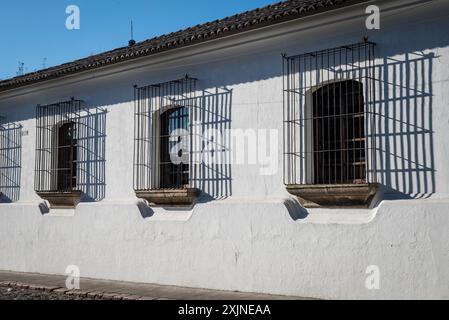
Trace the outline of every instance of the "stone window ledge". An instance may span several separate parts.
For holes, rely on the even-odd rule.
[[[189,206],[194,205],[198,198],[200,194],[199,189],[193,188],[186,188],[184,189],[156,189],[152,190],[136,191],[136,196],[147,201],[150,206]]]
[[[57,191],[55,192],[36,192],[40,197],[45,200],[50,204],[50,209],[74,209],[79,203],[81,199],[82,192],[78,191],[62,192]]]
[[[337,185],[288,185],[287,190],[289,193],[297,197],[302,205],[306,208],[335,207],[369,207],[371,202],[378,191],[380,185],[376,184],[339,184]]]

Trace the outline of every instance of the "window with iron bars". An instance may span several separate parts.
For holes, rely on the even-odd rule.
[[[312,101],[313,106],[311,123],[313,127],[313,153],[312,158],[314,170],[314,184],[339,184],[367,183],[365,145],[366,139],[364,127],[365,123],[363,88],[363,84],[354,80],[344,80],[325,85],[313,92]]]
[[[0,202],[14,202],[19,200],[20,191],[21,169],[22,130],[22,125],[15,123],[0,123]]]
[[[105,179],[105,120],[106,110],[97,107],[89,109],[82,106],[82,100],[73,99],[47,105],[38,105],[36,110],[36,149],[35,172],[35,190],[39,193],[58,193],[83,192],[91,200],[100,200],[104,197]]]
[[[284,118],[284,181],[287,186],[325,185],[329,186],[346,185],[359,185],[376,183],[375,127],[374,52],[375,44],[368,42],[350,45],[292,56],[283,56]]]
[[[134,191],[142,191],[168,189],[185,189],[193,187],[192,166],[192,154],[190,150],[192,143],[192,126],[196,93],[196,80],[187,76],[182,79],[141,87],[135,87],[134,164]]]

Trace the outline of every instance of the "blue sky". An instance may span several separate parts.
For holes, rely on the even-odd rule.
[[[0,79],[6,79],[15,76],[18,69],[19,61],[24,62],[24,72],[31,72],[42,68],[46,57],[46,67],[59,64],[126,45],[130,37],[130,19],[134,21],[134,38],[139,41],[188,27],[273,3],[279,0],[69,0],[14,0],[0,2],[0,72]],[[81,30],[67,30],[65,26],[67,15],[65,11],[68,5],[76,5],[80,8],[81,18]]]

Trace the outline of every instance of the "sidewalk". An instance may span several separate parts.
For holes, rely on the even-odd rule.
[[[164,299],[187,300],[294,300],[303,298],[274,295],[210,290],[148,284],[102,280],[83,278],[80,279],[80,290],[67,290],[65,286],[66,277],[65,276],[10,272],[6,271],[0,271],[0,286],[6,286],[11,287],[37,290],[62,294],[75,295],[81,297],[93,297],[116,300],[157,300]]]

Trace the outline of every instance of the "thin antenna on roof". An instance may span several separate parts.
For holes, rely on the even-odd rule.
[[[20,62],[19,60],[19,65],[18,70],[16,74],[18,75],[16,76],[22,76],[24,73],[24,62]]]
[[[136,44],[136,41],[134,39],[134,33],[133,22],[131,19],[131,40],[129,40],[129,46],[132,46]]]
[[[134,39],[134,31],[133,26],[133,22],[131,19],[131,39]]]

